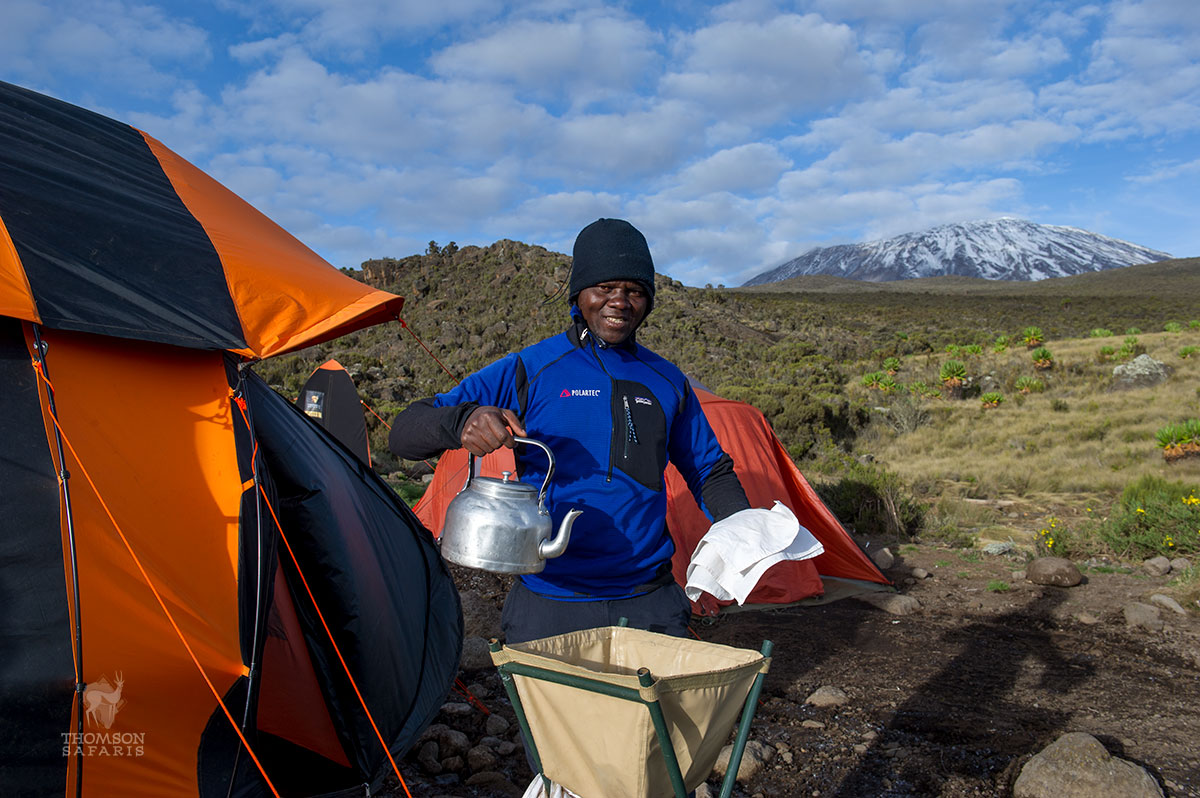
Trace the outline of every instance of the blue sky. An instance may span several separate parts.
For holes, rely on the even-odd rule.
[[[1200,256],[1200,7],[1196,0],[1057,2],[986,0],[848,0],[615,3],[469,0],[193,0],[187,3],[122,0],[6,0],[0,39],[0,77],[134,124],[201,166],[338,266],[423,252],[429,241],[484,245],[505,237],[569,253],[576,231],[599,216],[626,217],[647,234],[659,269],[690,285],[735,284],[816,246],[872,240],[946,223],[1007,215],[1082,228],[1184,257]]]

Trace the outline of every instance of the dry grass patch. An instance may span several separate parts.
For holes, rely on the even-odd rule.
[[[1200,479],[1200,462],[1193,459],[1167,464],[1155,443],[1154,432],[1165,424],[1200,414],[1200,360],[1175,356],[1182,343],[1200,343],[1200,332],[1188,329],[1181,333],[1151,333],[1137,336],[1149,355],[1172,367],[1172,376],[1164,385],[1126,391],[1109,391],[1114,363],[1097,363],[1098,338],[1054,340],[1046,344],[1055,354],[1055,368],[1038,375],[1045,383],[1045,392],[1021,395],[1014,390],[1016,379],[1034,370],[1021,350],[974,358],[972,380],[992,380],[1009,400],[997,407],[982,411],[977,398],[960,401],[924,400],[929,411],[928,422],[909,432],[874,423],[862,440],[863,447],[912,484],[933,484],[948,481],[967,485],[968,494],[975,497],[1023,496],[1035,491],[1117,494],[1127,483],[1146,475],[1191,482]],[[911,378],[934,383],[939,366],[949,355],[909,359]]]

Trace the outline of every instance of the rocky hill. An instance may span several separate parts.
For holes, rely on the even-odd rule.
[[[944,225],[925,231],[867,243],[817,248],[747,281],[746,286],[766,284],[804,275],[826,275],[868,281],[889,281],[950,275],[998,280],[1040,280],[1166,260],[1172,255],[1075,228],[1040,224],[1012,218]]]

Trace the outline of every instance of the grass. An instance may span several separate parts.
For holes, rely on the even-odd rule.
[[[1180,338],[1200,337],[1191,327],[1181,333],[1146,333],[1139,339],[1153,358],[1171,363],[1175,373],[1163,385],[1120,392],[1108,391],[1113,364],[1096,363],[1092,338],[1053,340],[1057,368],[1042,375],[1044,393],[1024,395],[984,412],[976,401],[930,401],[930,422],[902,435],[884,425],[872,424],[862,437],[877,459],[915,486],[958,483],[969,497],[986,498],[1043,492],[1116,494],[1127,484],[1144,476],[1200,481],[1200,457],[1167,464],[1155,444],[1154,434],[1163,424],[1197,414],[1200,408],[1195,386],[1200,380],[1200,358],[1175,358]],[[1027,354],[1020,350],[983,356],[977,371],[1010,392],[1019,377],[1028,375]],[[942,357],[932,354],[910,370],[935,382]]]
[[[1011,588],[1007,582],[1000,580],[990,580],[986,586],[986,591],[1001,593],[1008,592]]]

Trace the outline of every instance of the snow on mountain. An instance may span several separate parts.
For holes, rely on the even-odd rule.
[[[979,277],[988,279],[1033,281],[1171,259],[1172,255],[1076,228],[1038,224],[1014,218],[942,225],[926,231],[868,243],[817,248],[748,280],[746,286],[759,285],[803,275],[822,274],[873,282],[948,275]]]

